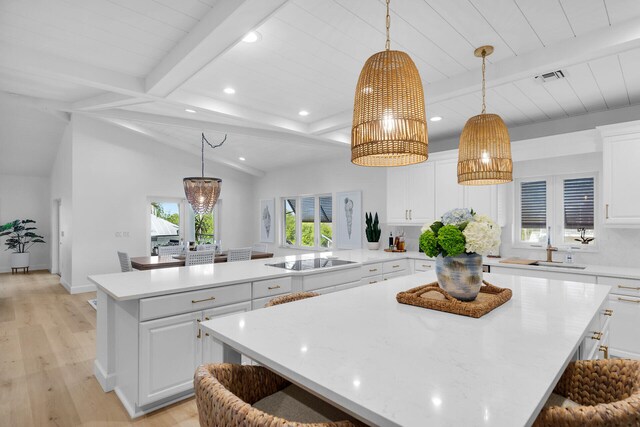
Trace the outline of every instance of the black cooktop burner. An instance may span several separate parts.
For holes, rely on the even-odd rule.
[[[271,266],[285,269],[298,271],[315,269],[332,267],[355,263],[355,262],[336,259],[315,258],[313,259],[292,261],[288,262],[284,262],[272,264],[266,264],[267,266]]]

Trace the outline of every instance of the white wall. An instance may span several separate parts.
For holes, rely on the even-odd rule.
[[[147,254],[148,237],[149,197],[184,198],[182,179],[199,171],[199,158],[181,151],[174,149],[147,138],[107,123],[82,116],[73,116],[72,157],[73,171],[72,182],[73,204],[73,255],[71,284],[72,292],[91,290],[87,275],[120,271],[116,251],[126,251],[132,256],[143,256]],[[249,245],[252,241],[252,229],[246,225],[252,223],[255,216],[251,214],[253,177],[211,162],[206,168],[210,173],[223,179],[222,189],[221,236],[225,247]],[[116,237],[116,232],[128,232],[129,237]]]
[[[281,234],[281,224],[282,208],[279,202],[281,197],[311,194],[331,193],[334,197],[337,192],[356,190],[362,190],[363,210],[363,227],[364,225],[364,212],[378,212],[381,223],[386,222],[386,169],[355,166],[350,161],[349,151],[345,151],[343,156],[271,172],[267,173],[265,177],[256,180],[254,194],[255,200],[252,212],[253,236],[255,242],[259,241],[259,199],[276,198],[276,243],[271,245],[277,255],[296,253],[296,250],[280,248],[278,240]],[[389,233],[382,223],[382,242]],[[363,247],[366,247],[366,237],[363,230]]]
[[[50,242],[49,201],[49,188],[48,179],[44,177],[19,175],[0,174],[0,223],[4,224],[17,219],[31,219],[36,221],[37,233],[43,236],[46,242]],[[30,255],[30,270],[48,269],[49,265],[49,243],[45,244],[35,244],[29,249]],[[0,239],[0,272],[10,272],[10,251],[5,250],[6,236]]]
[[[51,273],[59,273],[61,282],[69,291],[72,275],[72,173],[72,143],[73,121],[66,126],[53,164],[50,181],[50,191],[49,216],[51,220],[51,229],[54,233],[49,242],[51,250]],[[60,204],[60,211],[59,222],[56,214],[52,215],[59,200]],[[58,251],[54,246],[58,244]]]

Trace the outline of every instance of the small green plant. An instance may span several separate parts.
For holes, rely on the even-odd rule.
[[[381,230],[379,226],[379,221],[377,211],[374,218],[371,213],[365,213],[366,231],[367,242],[374,243],[379,241],[381,234]]]
[[[27,225],[30,224],[35,224],[34,220],[27,219],[23,220],[15,220],[0,227],[0,237],[5,236],[10,236],[5,243],[7,250],[12,250],[16,253],[26,253],[30,247],[37,243],[45,243],[44,238],[33,231],[38,228]]]

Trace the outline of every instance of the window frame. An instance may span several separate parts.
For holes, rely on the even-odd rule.
[[[317,194],[307,194],[292,196],[286,196],[280,197],[280,208],[283,210],[280,212],[278,221],[280,228],[279,238],[280,240],[280,247],[292,249],[297,249],[317,251],[322,251],[331,250],[334,246],[325,247],[321,246],[321,238],[320,233],[321,229],[320,216],[320,198],[331,197],[332,212],[335,212],[335,196],[331,193],[319,193]],[[308,246],[302,245],[302,217],[299,213],[302,207],[302,199],[314,197],[314,246]],[[296,206],[296,245],[287,244],[286,235],[286,231],[285,204],[286,200],[295,200]],[[332,229],[335,233],[335,219],[332,213]]]
[[[521,183],[526,182],[546,181],[547,185],[546,201],[547,205],[547,227],[551,227],[551,245],[563,251],[598,252],[598,239],[601,235],[600,228],[600,213],[598,208],[600,196],[599,185],[599,172],[589,172],[527,177],[518,178],[514,180],[514,205],[512,247],[520,249],[546,249],[546,242],[536,243],[524,242],[520,239],[521,233]],[[596,239],[588,245],[583,245],[578,242],[572,243],[564,243],[564,180],[577,178],[594,178],[594,232]]]

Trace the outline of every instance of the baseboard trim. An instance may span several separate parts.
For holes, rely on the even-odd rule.
[[[116,380],[115,374],[107,375],[105,371],[97,359],[94,362],[94,375],[96,379],[99,383],[103,390],[103,391],[108,392],[114,390],[115,384],[115,378]]]
[[[93,292],[97,290],[96,286],[92,284],[85,284],[87,285],[75,286],[71,286],[70,290],[69,290],[71,294],[76,294],[89,292]]]

